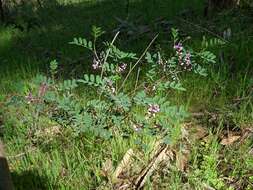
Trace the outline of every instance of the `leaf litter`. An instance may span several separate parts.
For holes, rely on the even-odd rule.
[[[183,146],[177,147],[179,146],[173,146],[166,144],[161,141],[157,141],[153,146],[153,148],[149,156],[149,161],[145,164],[143,164],[143,160],[141,159],[144,155],[139,151],[131,149],[127,150],[121,161],[119,163],[114,171],[111,160],[107,160],[103,165],[102,172],[103,176],[107,176],[110,183],[104,184],[102,189],[106,189],[107,186],[108,189],[123,190],[135,190],[142,189],[149,180],[154,176],[159,178],[165,170],[169,171],[172,167],[172,166],[176,166],[177,169],[182,172],[187,172],[188,164],[190,158],[191,146],[196,142],[201,141],[208,144],[209,134],[207,128],[201,126],[191,122],[182,125],[182,138],[181,142]],[[225,130],[221,132],[220,139],[221,139],[220,144],[226,146],[231,145],[236,142],[243,143],[243,141],[253,135],[253,127],[247,127],[240,131],[235,132],[231,131],[228,134]],[[111,184],[111,188],[108,188],[108,184]],[[206,189],[210,189],[212,187],[207,186]],[[251,149],[249,152],[253,152]]]

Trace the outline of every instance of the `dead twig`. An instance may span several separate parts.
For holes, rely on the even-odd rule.
[[[169,147],[168,145],[160,145],[160,149],[158,149],[157,154],[153,157],[151,161],[146,168],[143,169],[135,181],[134,186],[136,187],[133,189],[137,189],[137,190],[142,188],[149,177],[153,174],[155,170],[157,170],[160,165],[160,164],[164,163],[168,164],[170,163],[169,161],[173,159],[174,155],[172,151]]]
[[[210,30],[205,27],[203,27],[194,23],[188,21],[179,17],[176,17],[176,19],[180,21],[185,23],[186,24],[193,26],[196,28],[197,28],[210,34],[222,40],[223,42],[224,40],[227,44],[229,41],[228,41],[221,36],[214,32]]]

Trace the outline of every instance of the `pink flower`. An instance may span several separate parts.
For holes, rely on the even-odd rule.
[[[26,96],[25,97],[27,100],[28,104],[32,103],[36,100],[35,99],[30,91],[29,94]]]
[[[96,58],[94,58],[93,61],[92,68],[95,70],[100,69],[98,68],[102,68],[101,67],[100,61],[96,60]]]
[[[119,65],[117,69],[117,72],[121,73],[125,71],[127,67],[127,65],[128,64],[124,63],[120,65]]]
[[[178,43],[174,45],[174,49],[179,52],[181,52],[183,49],[182,43],[178,42],[180,43]]]
[[[180,43],[178,43],[174,45],[174,49],[176,50],[177,60],[178,58],[178,64],[183,67],[183,69],[187,70],[191,70],[192,68],[191,58],[191,54],[190,52],[186,52],[186,54],[184,54],[184,49],[182,43],[178,42]]]
[[[191,56],[190,52],[187,52],[185,58],[186,65],[190,65],[191,63]]]
[[[107,84],[107,88],[111,93],[115,94],[116,90],[116,89],[113,85],[113,81],[110,79],[106,78],[105,80]]]
[[[178,42],[180,43],[174,45],[174,49],[176,50],[176,54],[178,57],[179,66],[180,64],[181,66],[184,65],[183,58],[183,48],[182,43]]]
[[[157,104],[149,104],[148,110],[148,114],[151,116],[155,116],[156,113],[160,112],[160,106]]]
[[[183,68],[186,69],[191,70],[192,69],[191,58],[191,53],[189,52],[187,52],[184,59],[185,63],[185,67]]]

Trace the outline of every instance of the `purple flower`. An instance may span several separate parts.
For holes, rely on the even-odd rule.
[[[183,49],[182,43],[178,42],[180,43],[178,43],[174,45],[174,49],[178,52],[181,52]]]
[[[178,57],[179,66],[180,65],[184,65],[183,60],[183,48],[182,43],[178,42],[180,43],[178,43],[174,45],[174,49],[176,50],[176,54]]]
[[[149,104],[148,110],[148,114],[151,116],[156,116],[154,115],[160,111],[160,106],[157,104]]]
[[[118,66],[117,71],[117,72],[121,73],[125,71],[127,67],[127,64],[126,63],[122,63],[122,64]]]
[[[26,96],[25,97],[27,100],[28,104],[33,103],[35,99],[30,91],[29,94]]]
[[[187,52],[184,59],[186,67],[185,65],[184,69],[192,70],[190,69],[192,69],[191,58],[191,53],[189,52]]]
[[[178,59],[178,64],[183,67],[183,69],[187,70],[191,70],[192,68],[191,58],[191,54],[190,52],[186,52],[186,54],[183,52],[185,52],[183,47],[182,43],[178,42],[180,43],[178,43],[174,45],[174,49],[176,50],[176,54]]]
[[[93,60],[92,68],[95,70],[99,69],[100,68],[101,68],[100,60],[99,62],[95,57]]]
[[[185,59],[186,65],[190,65],[191,63],[191,56],[190,52],[187,52],[185,56]]]
[[[116,91],[116,89],[113,85],[113,81],[110,79],[106,78],[105,80],[107,84],[107,89],[114,94]]]

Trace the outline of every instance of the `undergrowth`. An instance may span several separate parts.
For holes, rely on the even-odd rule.
[[[184,13],[179,13],[178,21],[183,21],[182,25],[178,24],[179,30],[169,27],[170,23],[163,21],[159,27],[155,20],[152,24],[138,27],[138,21],[132,23],[118,18],[120,26],[109,35],[99,27],[93,26],[91,34],[86,38],[76,37],[68,44],[77,55],[85,54],[85,60],[74,57],[79,61],[66,63],[77,64],[76,75],[64,61],[61,55],[51,62],[47,57],[47,72],[33,72],[31,77],[14,82],[6,77],[1,82],[3,91],[0,95],[0,119],[1,133],[6,146],[14,183],[17,189],[119,189],[130,185],[132,189],[138,189],[144,182],[143,189],[244,189],[248,190],[253,189],[252,124],[253,117],[251,63],[249,46],[250,40],[238,42],[239,37],[232,34],[237,29],[225,28],[219,18],[233,18],[236,23],[240,23],[232,12],[226,12],[216,19],[207,22],[217,24],[224,36],[216,35],[212,37],[204,34],[200,26],[185,24]],[[128,39],[137,42],[140,37],[143,41],[131,50]],[[24,77],[31,68],[28,67],[18,73]],[[245,56],[235,55],[240,49],[246,50]],[[249,61],[239,73],[240,63]],[[200,36],[199,40],[189,37],[189,33]],[[144,47],[142,42],[148,43],[146,39],[150,42]],[[154,34],[156,30],[160,30],[158,35]],[[242,16],[239,20],[248,18]],[[207,27],[207,34],[211,32]],[[162,154],[166,149],[166,155]],[[142,37],[147,34],[148,38]]]

